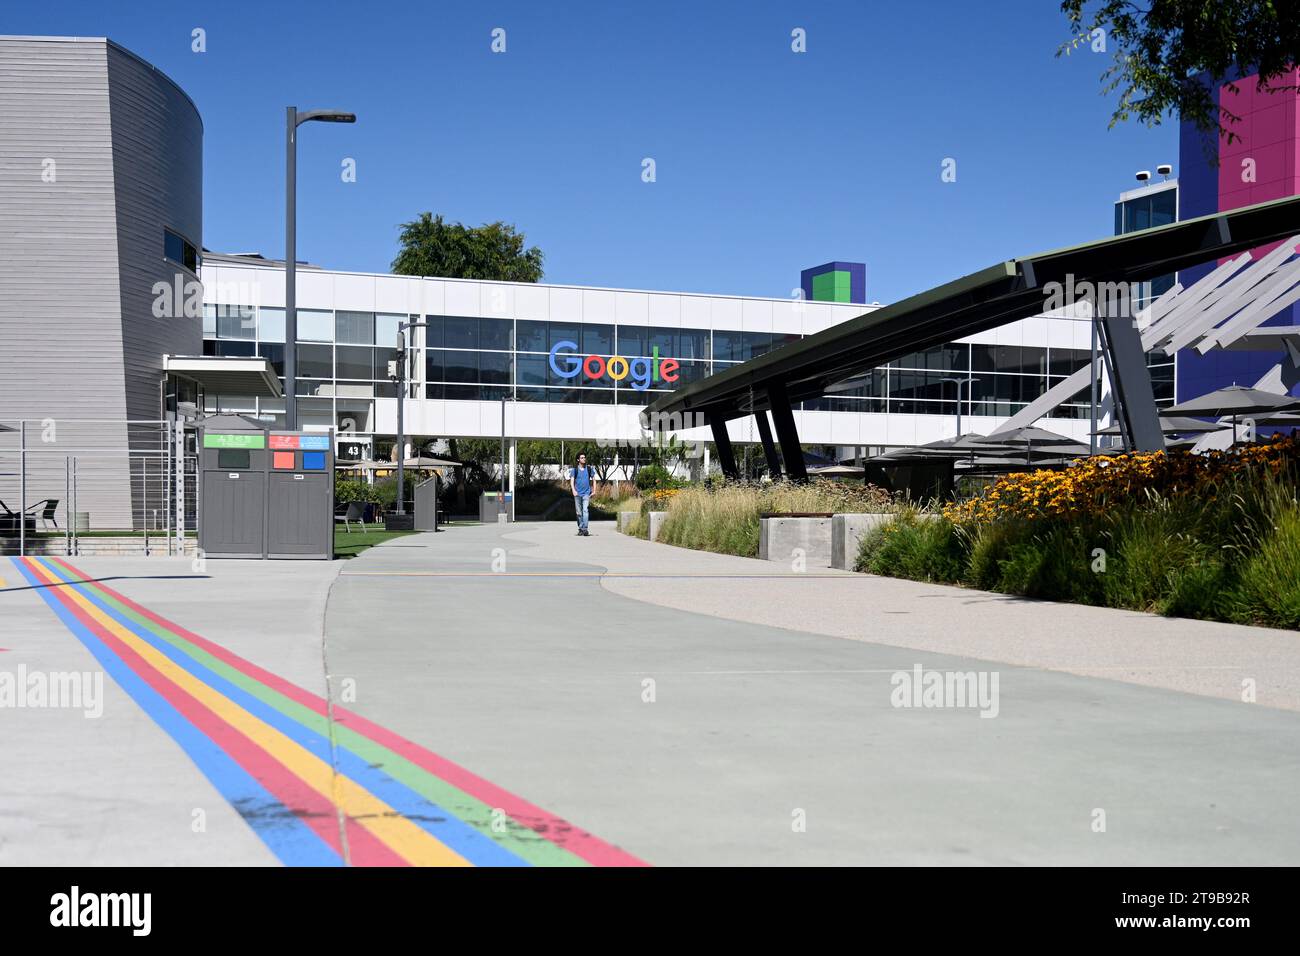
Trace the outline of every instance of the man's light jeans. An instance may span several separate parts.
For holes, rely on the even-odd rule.
[[[584,532],[588,530],[588,518],[590,494],[584,495],[575,494],[574,497],[576,518],[578,522],[579,530]]]

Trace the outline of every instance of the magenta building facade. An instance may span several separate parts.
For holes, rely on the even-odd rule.
[[[1300,194],[1300,98],[1294,88],[1300,81],[1300,69],[1294,69],[1271,82],[1274,87],[1292,86],[1292,90],[1257,90],[1257,74],[1212,84],[1215,103],[1240,118],[1228,125],[1235,137],[1230,144],[1226,135],[1204,134],[1190,122],[1183,120],[1180,131],[1179,218],[1184,220]],[[1277,354],[1216,349],[1203,356],[1188,348],[1177,356],[1177,401],[1185,400],[1231,384],[1251,386],[1282,357]],[[1269,325],[1300,325],[1298,306],[1292,306],[1268,321]],[[1185,287],[1212,271],[1212,263],[1181,271],[1179,278]],[[1272,244],[1253,251],[1258,256],[1277,247]]]

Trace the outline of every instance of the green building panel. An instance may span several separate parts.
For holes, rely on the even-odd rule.
[[[851,301],[851,275],[848,271],[836,270],[813,277],[813,301],[819,301],[842,302],[846,303]]]

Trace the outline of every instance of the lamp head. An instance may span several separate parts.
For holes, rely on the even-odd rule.
[[[356,123],[356,114],[334,110],[312,110],[297,115],[297,124],[300,125],[305,122],[316,121],[338,123]]]

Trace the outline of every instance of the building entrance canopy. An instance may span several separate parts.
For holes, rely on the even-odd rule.
[[[269,359],[261,357],[166,356],[164,370],[168,374],[188,378],[210,393],[265,398],[279,398],[283,394],[278,377]]]

